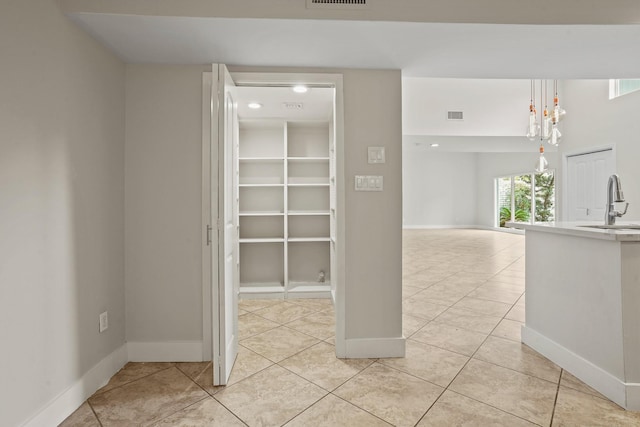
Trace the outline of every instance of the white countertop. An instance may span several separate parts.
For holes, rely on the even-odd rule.
[[[603,229],[584,227],[586,225],[602,225],[602,222],[561,222],[539,223],[534,224],[514,222],[507,222],[506,226],[518,229],[552,233],[580,237],[617,241],[640,242],[640,230],[616,229]],[[640,222],[631,222],[617,221],[615,225],[631,225],[640,226]]]

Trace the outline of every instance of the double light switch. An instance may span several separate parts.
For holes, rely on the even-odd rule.
[[[383,191],[383,176],[369,176],[355,175],[355,191]]]

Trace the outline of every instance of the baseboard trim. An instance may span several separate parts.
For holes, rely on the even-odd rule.
[[[129,361],[134,362],[198,362],[203,361],[203,346],[202,341],[176,341],[174,342],[168,341],[166,342],[127,342],[127,348]]]
[[[406,341],[404,337],[397,338],[379,338],[357,339],[346,339],[345,346],[345,358],[380,358],[405,357],[405,343]]]
[[[55,398],[34,416],[23,424],[24,427],[33,427],[54,426],[59,424],[63,421],[84,403],[85,400],[101,387],[107,384],[110,378],[122,368],[126,364],[128,359],[127,350],[127,345],[125,344],[104,358],[88,371],[70,387]]]
[[[627,392],[633,397],[640,397],[639,384],[626,384],[621,380],[573,352],[525,325],[521,329],[522,342],[541,354],[605,396],[614,402],[628,410],[640,410],[640,399],[627,399]]]
[[[475,225],[403,225],[403,229],[418,229],[416,230],[425,229],[477,229],[482,227]]]
[[[453,229],[467,229],[486,230],[507,233],[524,235],[525,234],[524,230],[511,228],[499,227],[494,227],[483,225],[403,225],[403,230],[430,230]]]
[[[640,411],[640,384],[636,383],[626,383],[626,409],[633,411]]]

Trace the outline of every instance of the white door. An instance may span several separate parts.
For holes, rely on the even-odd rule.
[[[218,199],[211,198],[216,207],[212,211],[217,213],[218,235],[218,244],[217,259],[212,259],[212,265],[217,265],[217,275],[214,275],[213,304],[213,349],[214,385],[225,385],[228,380],[237,355],[238,345],[238,302],[239,280],[237,238],[238,240],[238,197],[236,193],[237,168],[238,126],[237,109],[235,85],[226,67],[221,64],[214,64],[212,72],[213,76],[212,93],[212,151],[212,165],[217,164],[218,170],[217,181]],[[212,189],[217,185],[212,182]],[[217,277],[217,290],[215,285]]]
[[[567,221],[599,221],[604,219],[606,203],[606,189],[608,177],[615,172],[615,168],[612,149],[571,156],[567,160],[567,203]]]

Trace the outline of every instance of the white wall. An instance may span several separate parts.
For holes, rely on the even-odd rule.
[[[192,348],[202,340],[201,216],[202,72],[208,67],[200,66],[127,65],[126,82],[126,238],[126,338],[129,343],[160,343],[183,342]]]
[[[563,140],[560,147],[562,154],[587,151],[593,148],[615,144],[617,163],[617,172],[620,176],[626,200],[630,203],[628,212],[621,220],[640,220],[640,169],[637,164],[640,157],[640,145],[637,138],[640,133],[640,121],[637,116],[640,109],[640,92],[634,92],[612,100],[608,99],[609,80],[571,80],[564,82],[564,91],[563,100],[567,115],[563,123]],[[606,182],[602,182],[602,189],[606,192]]]
[[[406,77],[402,79],[403,113],[403,135],[471,136],[475,138],[485,136],[521,136],[525,133],[530,95],[530,80],[516,79],[466,79],[444,78],[414,78]],[[451,111],[464,111],[464,119],[460,121],[447,120],[447,112]]]
[[[476,189],[477,199],[477,225],[484,227],[495,227],[495,178],[517,174],[534,172],[535,162],[539,155],[534,149],[532,153],[478,153],[477,162],[477,185]],[[557,174],[559,168],[558,153],[552,152],[547,152],[545,157],[549,163],[549,169],[554,169]],[[556,191],[560,184],[556,177]],[[556,197],[556,207],[558,205]]]
[[[462,153],[440,152],[433,148],[404,143],[403,152],[403,225],[407,228],[452,227],[471,226],[476,224],[476,177],[477,153]]]
[[[64,17],[53,0],[23,1],[13,0],[0,3],[0,191],[0,375],[0,424],[4,426],[20,425],[43,409],[90,370],[122,346],[125,340],[124,287],[124,64]],[[98,334],[98,315],[106,309],[109,313],[109,330]],[[61,420],[47,419],[53,425]],[[83,389],[84,394],[95,390]]]

